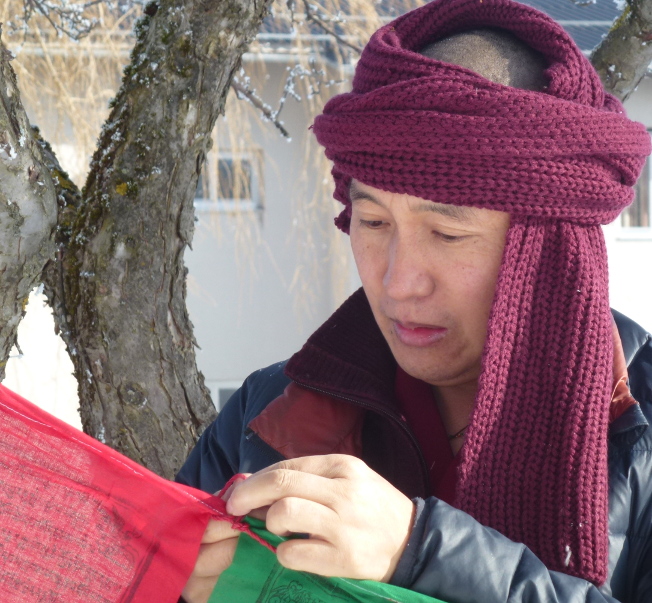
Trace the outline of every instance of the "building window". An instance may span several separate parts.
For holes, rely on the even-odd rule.
[[[635,187],[635,197],[633,203],[621,213],[621,223],[623,227],[630,228],[649,228],[652,226],[651,217],[652,195],[652,170],[650,157],[648,157],[642,173]]]
[[[222,410],[224,406],[227,402],[237,390],[237,387],[229,387],[225,388],[219,388],[217,398],[217,409],[218,411]]]
[[[242,385],[242,381],[228,381],[206,380],[205,383],[211,393],[211,397],[215,407],[218,412],[221,411],[226,403],[231,397]]]
[[[195,208],[199,211],[238,212],[249,211],[258,211],[263,210],[261,178],[261,153],[254,151],[243,153],[231,153],[227,152],[209,153],[202,169],[195,196]]]

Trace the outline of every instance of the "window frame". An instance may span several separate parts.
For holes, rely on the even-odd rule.
[[[262,148],[252,148],[244,151],[233,151],[229,150],[211,151],[207,154],[205,163],[202,169],[208,176],[209,198],[194,198],[194,207],[197,212],[236,213],[253,212],[260,212],[264,209],[262,177]],[[250,192],[252,197],[248,199],[218,199],[219,181],[219,160],[247,160],[251,167]]]
[[[206,379],[205,384],[210,392],[213,404],[218,413],[222,410],[223,406],[220,403],[220,390],[232,390],[236,391],[242,387],[244,380],[210,380]]]
[[[618,217],[619,232],[616,239],[621,240],[627,240],[631,241],[642,240],[652,240],[652,156],[646,159],[647,183],[647,192],[648,216],[650,216],[650,226],[627,226],[623,224],[623,213]],[[652,129],[648,129],[648,132],[652,138]],[[645,170],[641,178],[645,177]]]

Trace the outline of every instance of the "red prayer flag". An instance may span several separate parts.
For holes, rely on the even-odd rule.
[[[162,478],[87,435],[57,419],[0,385],[0,589],[2,601],[89,603],[176,603],[194,566],[203,533],[210,518],[228,520],[238,529],[250,532],[238,519],[226,515],[225,504],[220,498]]]

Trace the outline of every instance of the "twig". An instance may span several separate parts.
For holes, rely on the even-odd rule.
[[[323,68],[317,69],[316,60],[313,56],[309,61],[310,70],[299,64],[290,69],[284,88],[283,93],[279,99],[276,110],[272,110],[270,106],[264,103],[250,84],[250,80],[242,69],[240,73],[241,80],[236,76],[232,81],[232,86],[235,90],[239,98],[243,98],[251,102],[253,106],[262,112],[264,119],[273,123],[287,139],[291,141],[289,134],[285,129],[279,117],[284,108],[288,97],[292,97],[298,102],[302,102],[302,96],[296,89],[296,80],[307,80],[307,97],[311,98],[320,93],[322,85],[326,87],[343,83],[341,80],[335,80],[325,81],[326,73]]]
[[[269,106],[265,105],[255,92],[255,91],[243,85],[233,78],[231,85],[234,90],[240,95],[241,95],[251,102],[253,106],[260,110],[267,119],[272,122],[285,138],[290,138],[290,134],[284,127],[278,119],[278,112],[273,112]]]
[[[362,48],[345,40],[342,36],[335,32],[335,30],[327,26],[324,22],[322,18],[315,14],[309,4],[309,0],[303,0],[304,7],[307,20],[312,22],[324,31],[332,36],[341,44],[350,48],[359,54],[362,54]]]
[[[84,16],[84,12],[88,9],[99,4],[105,4],[111,8],[111,0],[90,0],[82,4],[69,4],[64,0],[59,0],[58,3],[52,0],[23,0],[23,10],[22,25],[11,24],[13,29],[26,31],[28,23],[34,13],[40,13],[58,34],[65,35],[76,41],[89,34],[98,23],[98,19],[90,19]]]

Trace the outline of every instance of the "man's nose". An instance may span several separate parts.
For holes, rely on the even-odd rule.
[[[430,266],[425,253],[423,243],[418,236],[407,234],[397,235],[393,238],[388,251],[389,255],[385,274],[383,280],[385,292],[390,298],[401,301],[413,298],[419,298],[429,296],[435,289],[434,266]]]

